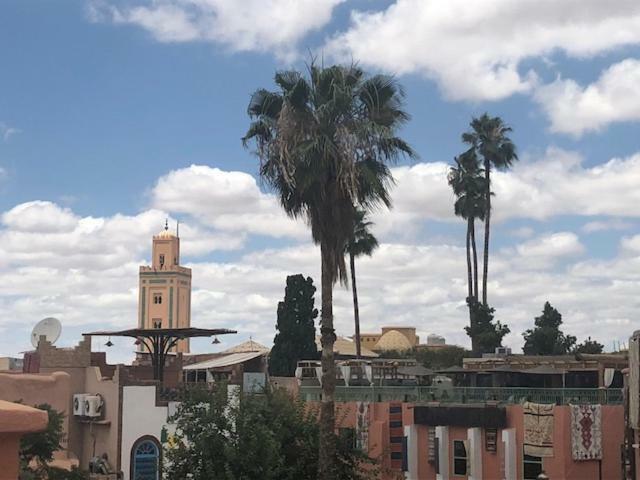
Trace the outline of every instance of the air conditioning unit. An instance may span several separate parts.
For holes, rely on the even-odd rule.
[[[73,399],[73,416],[85,416],[86,414],[85,404],[85,400],[88,395],[86,394],[74,394]]]
[[[102,397],[98,395],[87,395],[85,398],[85,416],[93,418],[100,417],[102,413],[102,409],[103,403]]]

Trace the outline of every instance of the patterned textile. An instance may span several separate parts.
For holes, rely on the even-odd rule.
[[[539,457],[554,457],[553,444],[554,422],[553,405],[547,404],[538,404],[529,402],[525,402],[523,406],[524,420],[524,454]]]
[[[356,448],[364,452],[368,452],[369,414],[369,402],[356,402]]]
[[[602,459],[602,439],[601,416],[601,405],[571,405],[571,434],[572,456],[574,460],[598,460]]]

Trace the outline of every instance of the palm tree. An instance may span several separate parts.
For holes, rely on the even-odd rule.
[[[475,236],[475,220],[484,220],[485,214],[485,177],[474,150],[469,150],[454,159],[455,165],[450,168],[448,176],[448,182],[451,187],[456,198],[454,205],[454,213],[467,221],[466,241],[466,252],[468,283],[468,289],[467,304],[469,309],[470,327],[473,323],[473,306],[478,300],[478,281],[477,254]],[[472,350],[476,352],[476,340],[475,335],[472,339]]]
[[[477,256],[475,237],[475,219],[483,221],[485,217],[485,179],[483,171],[473,150],[468,150],[455,159],[455,165],[450,168],[448,181],[456,197],[454,208],[455,215],[467,220],[466,244],[468,279],[468,299],[478,299],[478,279]]]
[[[356,357],[361,359],[361,348],[360,329],[359,312],[355,268],[355,258],[364,255],[371,256],[373,252],[379,245],[375,236],[369,231],[369,227],[374,224],[366,219],[366,211],[356,208],[355,215],[353,233],[345,247],[345,253],[349,255],[354,312],[356,353]]]
[[[335,369],[333,346],[336,339],[332,314],[333,286],[337,281],[347,282],[344,248],[353,233],[355,206],[369,210],[382,206],[390,206],[389,188],[393,181],[388,165],[404,155],[414,156],[412,148],[396,135],[396,131],[409,117],[403,109],[404,92],[392,77],[379,75],[369,77],[357,66],[320,68],[312,63],[307,77],[296,71],[279,72],[274,77],[280,91],[257,90],[252,96],[247,110],[252,122],[243,140],[245,147],[252,140],[255,144],[262,179],[278,194],[282,207],[289,216],[306,220],[310,227],[313,241],[320,246],[321,264],[321,290],[322,400],[320,416],[318,479],[331,480],[335,478],[336,452],[334,399],[335,383]]]
[[[487,307],[487,286],[489,251],[490,224],[491,214],[491,182],[490,175],[492,166],[498,169],[507,169],[518,159],[515,146],[507,134],[513,130],[504,123],[500,117],[491,117],[486,113],[478,118],[474,118],[470,124],[472,130],[462,134],[462,141],[468,144],[471,148],[484,163],[485,185],[485,215],[484,256],[483,260],[482,299],[483,304]]]

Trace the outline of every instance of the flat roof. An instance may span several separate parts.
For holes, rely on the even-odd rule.
[[[204,370],[225,367],[240,364],[260,356],[266,355],[267,352],[244,352],[240,353],[234,353],[183,367],[183,370]]]

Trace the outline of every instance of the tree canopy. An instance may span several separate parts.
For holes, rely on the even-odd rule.
[[[316,478],[318,463],[319,426],[316,418],[317,411],[293,399],[284,390],[266,391],[260,395],[243,395],[236,398],[229,398],[226,387],[222,385],[212,392],[202,390],[191,391],[189,396],[179,407],[175,418],[176,432],[165,449],[167,461],[166,476],[167,480],[184,480],[190,473],[193,480],[237,480],[241,479],[294,480]],[[367,456],[355,450],[353,442],[348,440],[348,436],[336,436],[337,448],[336,471],[338,480],[361,480],[378,478],[375,466]]]
[[[272,376],[294,376],[297,362],[302,359],[316,359],[318,355],[315,340],[315,329],[314,320],[318,315],[318,311],[314,306],[314,294],[316,290],[311,277],[306,278],[301,274],[287,276],[284,300],[278,304],[276,328],[278,332],[275,336],[274,343],[269,356],[269,371]]]
[[[464,328],[467,334],[471,339],[475,349],[473,354],[493,353],[497,347],[502,346],[502,338],[510,332],[510,328],[498,321],[494,321],[494,317],[495,309],[472,299],[469,303],[469,307],[471,312],[471,325]]]
[[[570,353],[576,343],[576,337],[571,335],[565,335],[560,329],[562,322],[562,315],[548,302],[546,302],[543,309],[542,315],[535,318],[535,328],[526,330],[523,334],[525,342],[523,349],[523,353],[530,355],[561,355]]]
[[[598,354],[603,353],[604,345],[595,340],[592,340],[590,336],[583,342],[576,345],[574,351],[575,353]]]
[[[46,411],[48,415],[48,424],[45,431],[25,434],[21,439],[19,452],[20,464],[20,480],[84,480],[88,478],[87,474],[75,468],[69,471],[47,465],[53,458],[54,453],[62,448],[61,443],[64,439],[63,426],[64,414],[54,409],[48,404],[38,404],[35,408]]]

